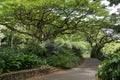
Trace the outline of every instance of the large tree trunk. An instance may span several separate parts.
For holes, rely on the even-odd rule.
[[[91,53],[90,57],[93,58],[99,58],[100,50],[101,52],[102,47],[93,47],[91,51]]]

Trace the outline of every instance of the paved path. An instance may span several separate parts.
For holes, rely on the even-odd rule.
[[[74,68],[70,70],[65,71],[61,71],[51,74],[44,76],[37,76],[33,78],[27,79],[28,80],[96,80],[96,79],[95,75],[98,69],[98,65],[100,64],[100,61],[96,59],[91,59],[87,58],[89,59],[85,59],[85,63],[79,67],[78,68]]]

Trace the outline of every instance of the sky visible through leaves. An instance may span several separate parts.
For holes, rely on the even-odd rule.
[[[111,3],[106,0],[103,0],[101,1],[103,5],[104,3],[107,7],[108,11],[110,11],[110,14],[115,13],[119,14],[118,13],[118,7],[120,10],[120,4],[116,5],[117,6],[114,5],[110,7],[111,6],[107,6]]]

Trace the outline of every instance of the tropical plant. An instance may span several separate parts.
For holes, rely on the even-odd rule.
[[[97,74],[100,79],[103,80],[119,80],[120,78],[120,54],[118,53],[110,55],[109,56],[109,57],[100,64],[99,69]]]
[[[42,65],[46,65],[47,64],[45,60],[38,57],[39,56],[33,55],[23,54],[23,53],[16,51],[10,48],[0,48],[1,52],[0,50],[0,64],[1,62],[0,69],[1,74],[2,73],[14,71],[19,70],[28,69],[32,68],[39,67]]]

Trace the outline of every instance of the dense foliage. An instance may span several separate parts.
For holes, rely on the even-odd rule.
[[[47,61],[48,59],[48,64],[54,66],[64,68],[72,68],[76,66],[80,63],[81,60],[82,62],[82,58],[80,58],[74,54],[75,53],[70,50],[64,50],[64,53],[57,55],[53,55],[49,57],[48,57]]]
[[[120,2],[120,0],[107,0],[111,2],[110,3],[111,6],[115,4],[116,5],[118,5]]]
[[[0,25],[2,25],[13,31],[23,34],[28,35],[42,42],[43,41],[53,38],[55,38],[60,35],[63,34],[71,34],[76,32],[76,29],[82,26],[84,26],[83,20],[89,16],[87,15],[96,15],[100,16],[101,15],[100,13],[106,14],[103,6],[99,4],[101,3],[96,1],[90,2],[89,1],[89,0],[51,0],[40,0],[32,1],[26,0],[22,1],[18,0],[17,1],[13,0],[7,1],[9,0],[4,0],[6,1],[1,1],[0,14]]]
[[[78,65],[79,65],[79,63],[83,61],[83,55],[82,57],[83,51],[82,53],[82,49],[83,48],[77,47],[82,45],[80,44],[75,45],[71,42],[75,42],[73,41],[67,40],[64,42],[64,39],[60,38],[58,40],[57,39],[55,43],[57,44],[57,49],[58,53],[56,55],[52,55],[48,57],[47,56],[47,60],[48,64],[54,66],[64,68],[72,68]],[[63,41],[61,41],[62,39]]]
[[[108,17],[104,17],[104,20],[103,18],[99,19],[95,18],[89,18],[89,20],[85,22],[85,23],[84,27],[81,27],[80,32],[82,36],[83,34],[83,36],[88,43],[90,44],[91,48],[91,57],[94,58],[98,58],[101,53],[102,48],[106,45],[104,44],[110,43],[114,41],[115,41],[112,36],[113,36],[113,32],[108,31],[110,33],[107,33],[107,29],[109,30],[109,29],[113,27],[113,23],[111,21],[111,23],[105,19],[109,18]]]
[[[120,78],[120,54],[118,53],[110,55],[109,56],[106,60],[103,61],[99,67],[98,73],[98,77],[103,80],[119,80]]]
[[[105,9],[105,6],[101,4],[99,0],[21,0],[2,0],[4,1],[0,1],[0,31],[4,36],[0,38],[0,73],[10,72],[13,71],[32,68],[39,67],[43,65],[48,65],[65,68],[72,68],[78,65],[80,61],[82,61],[83,57],[82,54],[85,53],[91,53],[91,57],[97,58],[101,60],[105,58],[104,54],[101,50],[106,44],[111,42],[114,41],[113,36],[114,35],[108,34],[103,30],[105,30],[110,28],[114,29],[115,25],[114,26],[116,20],[113,16],[111,19],[111,17]],[[118,54],[116,55],[110,56],[110,57],[102,63],[106,65],[105,68],[109,66],[109,63],[111,66],[114,62],[118,63],[114,60],[119,60],[118,57],[114,59],[113,57],[119,56]],[[103,71],[104,65],[101,64],[102,67],[100,69],[99,74],[102,79],[102,77],[104,73]],[[109,73],[105,73],[104,77]]]
[[[27,69],[43,66],[41,65],[48,65],[64,68],[72,68],[78,65],[83,59],[82,55],[84,48],[82,51],[82,47],[79,47],[83,44],[79,44],[75,45],[75,41],[73,45],[72,41],[68,43],[65,43],[60,41],[56,41],[55,43],[57,46],[56,45],[57,50],[57,54],[55,55],[56,54],[51,54],[48,56],[47,56],[42,53],[44,53],[48,54],[47,53],[44,46],[38,43],[31,41],[33,39],[29,40],[27,41],[29,42],[22,44],[24,43],[18,44],[23,46],[21,48],[20,45],[18,49],[13,47],[12,49],[10,46],[11,45],[5,45],[7,44],[2,45],[1,44],[0,53],[0,64],[1,62],[0,68],[0,72],[2,73],[14,71],[18,70]],[[19,45],[17,44],[13,46]],[[7,41],[5,42],[7,43]],[[49,52],[48,53],[49,55]]]
[[[29,55],[21,53],[9,48],[3,48],[5,49],[0,48],[0,73],[3,73],[13,71],[25,69],[35,68],[36,67],[41,67],[39,66],[44,65],[47,63],[45,61],[35,55],[31,54],[33,55]]]
[[[34,41],[33,43],[33,40],[29,40],[29,41],[23,44],[22,46],[23,48],[22,47],[20,51],[26,54],[34,54],[40,57],[41,57],[45,56],[45,52],[46,50],[44,46],[43,46],[39,43]]]

